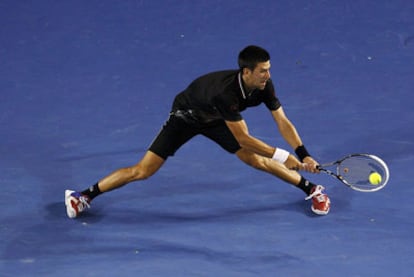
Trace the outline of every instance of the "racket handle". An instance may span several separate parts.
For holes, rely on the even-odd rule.
[[[304,170],[304,168],[296,167],[294,167],[289,169],[297,171],[301,170]],[[318,170],[319,170],[323,169],[319,166],[316,166],[317,171]]]

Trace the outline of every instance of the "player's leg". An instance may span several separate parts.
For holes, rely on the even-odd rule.
[[[236,152],[237,157],[245,163],[255,168],[269,173],[291,184],[296,185],[300,182],[301,176],[298,172],[294,170],[290,170],[286,165],[273,160],[254,153],[245,149],[241,149]]]
[[[89,188],[81,192],[78,192],[70,190],[65,190],[65,203],[68,217],[72,218],[77,217],[79,213],[83,212],[85,209],[90,207],[90,203],[92,199],[101,194],[121,187],[131,182],[146,179],[155,173],[163,164],[165,160],[156,154],[150,151],[147,151],[143,158],[134,166],[118,169]]]
[[[285,164],[280,163],[274,160],[262,156],[241,148],[224,121],[203,130],[202,134],[216,142],[223,148],[229,152],[237,155],[240,160],[249,165],[255,168],[269,173],[291,184],[304,191],[308,196],[306,199],[312,198],[312,210],[318,214],[326,214],[329,212],[330,202],[328,197],[322,193],[323,188],[322,186],[313,184],[301,176],[297,171],[288,169],[299,162],[291,155]]]
[[[324,192],[323,194],[324,187],[314,184],[310,182],[300,175],[297,171],[289,169],[286,165],[266,157],[261,156],[254,153],[248,150],[241,149],[236,152],[237,157],[244,162],[249,165],[255,168],[269,173],[299,188],[304,191],[307,195],[306,199],[312,199],[312,204],[311,208],[313,212],[319,215],[325,215],[329,212],[330,208],[330,200],[328,196]]]
[[[121,187],[131,182],[136,181],[143,180],[148,178],[158,171],[159,168],[163,165],[165,160],[156,154],[150,151],[147,151],[143,158],[135,165],[128,167],[122,168],[115,171],[98,182],[98,187],[100,192],[107,192]]]
[[[69,190],[65,190],[65,201],[68,217],[73,218],[90,206],[90,202],[96,197],[101,194],[121,187],[131,182],[146,179],[158,171],[168,157],[173,155],[180,147],[198,133],[181,118],[171,115],[158,134],[142,159],[135,165],[119,169],[102,179],[94,185],[80,192]]]
[[[301,178],[300,174],[296,171],[290,170],[283,164],[241,148],[239,144],[223,120],[222,122],[218,122],[214,125],[204,129],[202,132],[202,134],[219,144],[222,148],[229,152],[238,156],[240,160],[253,167],[272,174],[278,177],[291,184],[297,185]],[[294,158],[293,156],[290,158]]]

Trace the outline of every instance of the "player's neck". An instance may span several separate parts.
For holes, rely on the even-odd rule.
[[[249,79],[246,75],[242,74],[241,78],[242,80],[242,84],[244,88],[247,93],[251,93],[255,88],[251,83]]]

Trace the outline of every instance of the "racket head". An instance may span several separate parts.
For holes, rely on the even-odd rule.
[[[340,180],[355,190],[363,192],[372,192],[377,191],[381,189],[388,183],[389,177],[389,171],[388,167],[384,161],[378,157],[374,155],[368,154],[353,154],[344,158],[336,163],[336,175],[338,175]],[[378,184],[374,184],[370,182],[369,177],[374,172],[379,174],[381,176],[381,180]]]

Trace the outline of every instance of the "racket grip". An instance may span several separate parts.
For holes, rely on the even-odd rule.
[[[293,170],[298,171],[302,169],[302,168],[297,167],[294,167],[290,169]],[[324,170],[321,166],[317,165],[316,168],[316,169],[320,171],[320,170]]]
[[[297,166],[294,167],[289,169],[297,171],[299,171],[303,169],[303,166],[302,168]]]

